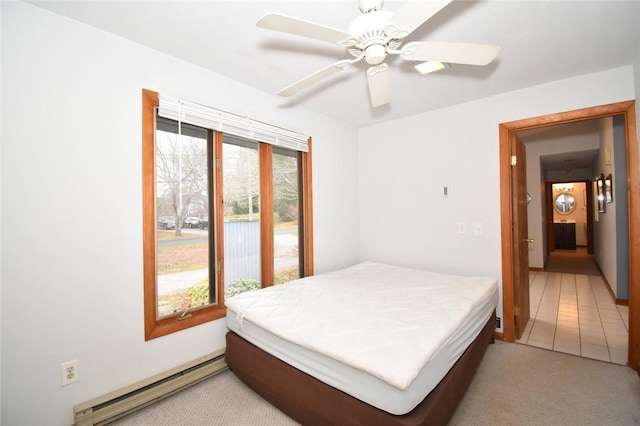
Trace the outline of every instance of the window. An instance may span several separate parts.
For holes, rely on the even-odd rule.
[[[210,253],[214,253],[208,225],[210,213],[209,193],[210,175],[208,166],[212,155],[212,131],[157,117],[155,137],[155,175],[157,228],[156,233],[156,264],[157,318],[180,314],[181,321],[189,316],[191,310],[200,308],[215,302],[215,273],[214,262],[210,262]]]
[[[178,121],[169,113],[158,114],[162,103],[157,93],[143,90],[143,206],[145,339],[151,339],[222,317],[226,314],[224,299],[246,290],[286,282],[299,277],[313,274],[311,195],[311,141],[298,145],[287,138],[279,139],[279,129],[273,134],[269,125],[252,122],[251,134],[269,142],[262,142],[243,136],[242,127],[227,126],[231,133],[218,132],[199,108],[190,120]],[[301,145],[307,152],[299,151]]]
[[[273,162],[272,168],[274,224],[273,228],[274,250],[274,284],[281,284],[300,277],[300,266],[304,253],[301,249],[305,244],[300,242],[305,232],[300,228],[299,214],[301,210],[299,193],[300,183],[300,171],[299,156],[290,150],[274,148],[272,158]]]
[[[224,207],[223,212],[225,275],[224,279],[225,297],[230,297],[245,291],[260,288],[262,283],[261,231],[260,180],[259,146],[257,142],[225,134],[223,138],[222,155]]]

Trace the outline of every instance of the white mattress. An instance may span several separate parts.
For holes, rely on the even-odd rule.
[[[343,270],[305,278],[286,284],[237,295],[226,301],[228,328],[260,348],[308,374],[369,404],[396,415],[407,414],[435,387],[480,332],[497,306],[498,284],[494,278],[454,276],[366,262]]]

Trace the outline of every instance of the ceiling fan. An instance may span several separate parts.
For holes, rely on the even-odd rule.
[[[359,0],[359,8],[363,14],[352,20],[347,32],[304,20],[276,13],[267,14],[256,23],[258,27],[306,37],[339,45],[345,47],[354,58],[338,61],[303,78],[278,92],[279,96],[291,96],[323,79],[336,73],[363,59],[371,66],[367,71],[367,75],[371,104],[375,107],[389,103],[391,99],[391,89],[388,65],[384,61],[388,55],[398,55],[404,60],[430,63],[434,62],[484,66],[488,64],[498,55],[500,47],[493,45],[447,42],[412,42],[400,47],[404,39],[453,0],[433,1],[408,1],[395,13],[381,10],[384,0]]]

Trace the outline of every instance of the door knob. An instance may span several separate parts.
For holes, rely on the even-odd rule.
[[[526,242],[533,243],[534,241],[534,239],[533,238],[529,238],[525,240],[528,241]]]

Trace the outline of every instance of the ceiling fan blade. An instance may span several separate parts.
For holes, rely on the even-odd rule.
[[[283,89],[276,94],[287,97],[293,95],[323,79],[328,77],[346,68],[356,61],[353,60],[342,60],[330,65],[315,72]]]
[[[390,78],[388,70],[388,65],[384,63],[379,65],[370,67],[367,71],[367,74],[371,103],[374,108],[385,104],[391,102],[391,91]]]
[[[433,1],[410,1],[401,6],[390,20],[385,27],[385,34],[390,37],[395,38],[405,38],[416,29],[450,3],[453,0]]]
[[[400,56],[405,60],[418,61],[438,61],[446,63],[451,63],[484,66],[494,60],[500,50],[500,46],[492,45],[464,43],[448,42],[411,42],[404,46],[401,50]]]
[[[351,35],[343,31],[318,24],[276,13],[269,13],[261,18],[256,24],[258,27],[287,33],[301,36],[332,43],[338,43],[351,37]]]

